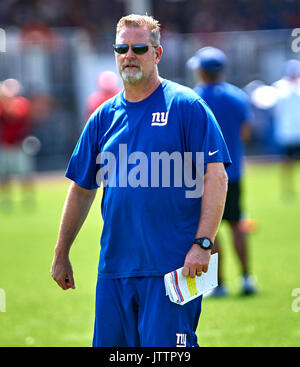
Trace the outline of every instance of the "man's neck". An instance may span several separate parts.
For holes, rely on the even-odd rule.
[[[161,84],[162,80],[158,75],[155,75],[155,77],[149,79],[149,80],[134,84],[126,83],[124,81],[124,96],[127,101],[132,102],[138,102],[143,100],[152,94],[158,87]]]

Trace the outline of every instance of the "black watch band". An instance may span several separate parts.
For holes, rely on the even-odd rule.
[[[198,244],[201,248],[207,250],[212,249],[213,245],[213,242],[207,237],[200,237],[202,238],[197,238],[194,240],[194,244]]]

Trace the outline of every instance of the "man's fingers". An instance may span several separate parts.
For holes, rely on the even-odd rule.
[[[193,278],[196,276],[201,276],[203,271],[205,273],[206,273],[208,269],[208,267],[207,265],[201,266],[198,265],[197,267],[193,266],[184,266],[182,272],[182,273],[184,276],[188,276],[192,278]]]
[[[52,277],[57,284],[64,290],[66,290],[70,288],[75,289],[75,284],[74,280],[72,267],[70,262],[68,259],[64,259],[59,261],[55,258],[52,264],[51,271],[51,273]]]
[[[66,290],[70,288],[75,289],[75,284],[74,280],[73,275],[69,274],[70,275],[60,276],[56,276],[56,275],[52,273],[52,277],[57,284],[64,290]]]
[[[202,268],[202,270],[205,274],[208,270],[208,263],[207,265],[203,265]]]
[[[201,270],[197,270],[196,272],[196,276],[201,276],[202,275],[202,271]]]
[[[183,275],[185,276],[189,276],[189,267],[185,266],[184,265],[182,272]]]
[[[66,278],[54,278],[54,279],[61,289],[62,288],[64,290],[68,289],[65,279]]]
[[[53,279],[62,289],[67,289],[65,288],[66,286],[64,281],[65,277],[62,277],[58,275],[56,269],[54,265],[51,270],[51,275]]]
[[[205,274],[208,270],[208,266],[210,258],[210,251],[207,251],[200,248],[197,244],[193,244],[193,245],[187,254],[185,260],[183,267],[183,275],[186,276],[193,278],[196,276],[201,276],[204,271]]]
[[[196,267],[196,265],[190,264],[189,265],[188,263],[184,265],[182,272],[183,275],[187,277],[188,276],[192,278],[194,278],[196,275],[198,271]]]
[[[65,282],[68,288],[76,289],[75,288],[75,284],[74,279],[72,274],[71,274],[67,275],[67,276],[65,280]]]
[[[190,278],[194,278],[196,274],[196,269],[194,268],[190,268],[189,274]]]

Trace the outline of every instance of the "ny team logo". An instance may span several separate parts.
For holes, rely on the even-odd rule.
[[[187,334],[183,333],[176,333],[176,347],[186,347]]]
[[[152,113],[152,121],[151,126],[165,126],[168,122],[168,116],[169,112],[154,112],[156,113]]]

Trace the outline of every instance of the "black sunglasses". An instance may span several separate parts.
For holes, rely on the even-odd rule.
[[[130,47],[134,53],[140,55],[144,54],[148,51],[149,47],[147,44],[134,44],[130,46],[128,44],[114,44],[113,47],[115,52],[119,54],[124,54],[128,52],[129,48]],[[157,46],[151,46],[155,48]]]

